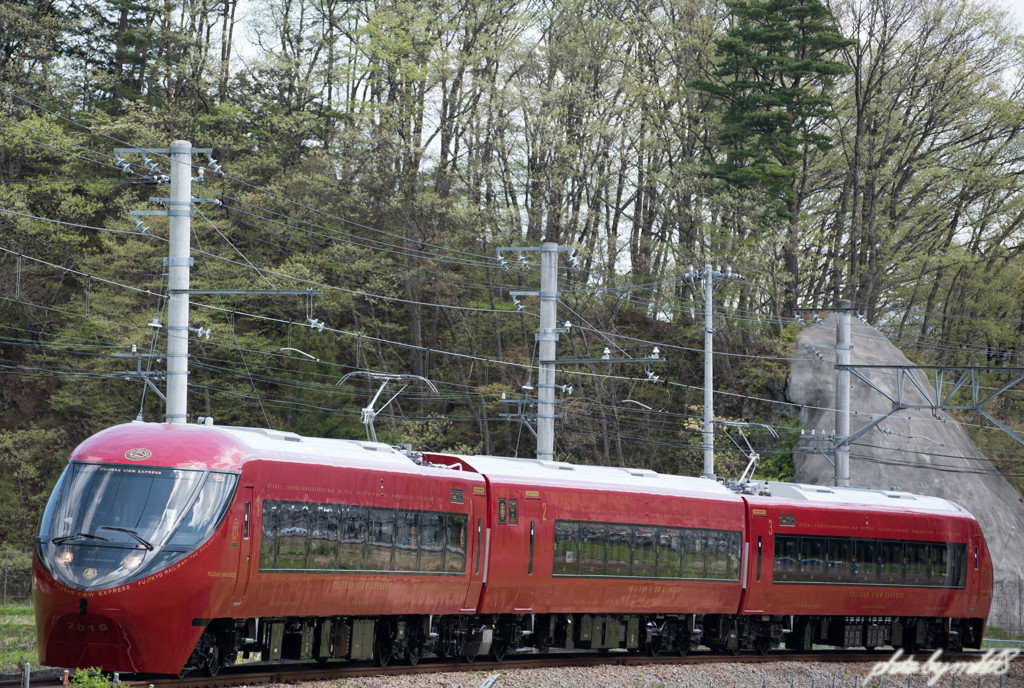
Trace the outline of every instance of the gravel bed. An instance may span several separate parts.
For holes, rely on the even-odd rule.
[[[773,662],[757,664],[727,663],[711,665],[657,665],[646,667],[614,666],[552,669],[548,668],[503,670],[499,672],[476,671],[461,673],[420,674],[408,677],[382,676],[307,684],[302,688],[482,688],[648,688],[907,688],[998,688],[1024,688],[1024,665],[1018,662],[1011,665],[1009,671],[1001,676],[991,673],[980,675],[962,672],[955,676],[945,675],[938,678],[928,675],[922,658],[917,672],[908,675],[909,665],[903,667],[905,673],[868,677],[874,667],[870,664],[846,664]],[[887,661],[888,657],[882,656],[879,661]]]

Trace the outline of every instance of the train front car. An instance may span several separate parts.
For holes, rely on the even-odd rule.
[[[992,564],[978,523],[967,511],[948,500],[896,491],[771,483],[771,497],[747,496],[750,541],[749,582],[743,609],[747,619],[768,619],[780,628],[787,624],[786,647],[808,649],[815,643],[847,647],[897,647],[905,650],[979,648],[992,597]]]
[[[205,629],[191,622],[216,604],[214,600],[231,598],[238,549],[228,546],[229,534],[221,526],[237,487],[241,451],[230,437],[195,426],[134,423],[113,427],[86,440],[74,452],[48,503],[37,534],[34,563],[34,600],[40,660],[45,666],[99,668],[110,671],[178,674]]]

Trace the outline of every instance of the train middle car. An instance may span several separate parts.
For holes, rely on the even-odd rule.
[[[77,447],[45,510],[37,538],[34,593],[41,661],[44,665],[165,674],[201,668],[212,674],[242,653],[258,653],[263,660],[361,659],[417,661],[423,655],[499,658],[518,649],[579,648],[685,653],[699,644],[724,652],[824,642],[843,645],[977,646],[991,597],[991,563],[977,524],[964,510],[941,500],[881,497],[875,492],[771,484],[772,498],[737,494],[717,482],[634,470],[516,459],[438,454],[406,455],[382,444],[318,439],[260,429],[133,423],[103,431]],[[887,557],[904,556],[898,581],[890,567],[868,579],[868,559],[886,546]]]
[[[478,613],[493,619],[498,654],[523,646],[603,649],[618,648],[685,653],[702,641],[701,619],[734,616],[741,602],[745,506],[741,498],[715,481],[659,474],[648,470],[586,466],[536,460],[425,454],[424,460],[486,475],[488,483],[487,520],[490,525],[488,571]],[[704,638],[705,643],[726,645],[727,638]]]

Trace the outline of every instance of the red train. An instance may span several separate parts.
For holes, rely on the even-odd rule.
[[[813,643],[861,647],[946,648],[979,647],[991,600],[992,565],[978,524],[965,510],[945,500],[901,493],[771,483],[771,495],[736,494],[717,482],[629,469],[580,466],[523,459],[403,453],[379,443],[316,439],[261,429],[134,423],[106,429],[79,445],[50,499],[39,528],[34,567],[34,602],[42,664],[169,675],[196,668],[214,674],[242,653],[260,653],[263,660],[336,658],[417,661],[423,655],[499,658],[524,648],[582,648],[684,653],[701,644],[718,651],[806,649]]]

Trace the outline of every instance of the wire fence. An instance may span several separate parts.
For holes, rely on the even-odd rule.
[[[0,555],[0,569],[2,569],[3,589],[2,602],[3,606],[14,604],[27,604],[31,602],[32,592],[32,558],[29,553],[12,550],[4,550]]]
[[[993,612],[990,616],[990,625],[998,628],[1010,635],[1024,638],[1024,581],[1019,577],[1012,579],[995,580],[993,584],[993,597],[992,608]]]

